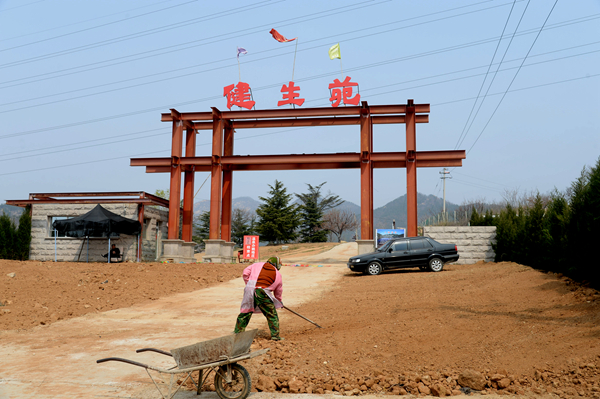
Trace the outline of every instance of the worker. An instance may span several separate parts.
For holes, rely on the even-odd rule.
[[[279,271],[281,267],[280,259],[277,257],[271,257],[265,262],[257,262],[245,268],[243,272],[243,279],[246,284],[242,301],[240,313],[237,318],[234,333],[239,333],[244,331],[250,321],[252,314],[262,312],[265,316],[267,320],[271,335],[271,340],[280,341],[284,339],[280,336],[278,315],[276,309],[283,307],[282,300],[282,277]]]

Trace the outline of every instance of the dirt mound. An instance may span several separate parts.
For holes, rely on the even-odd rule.
[[[295,317],[283,327],[284,343],[274,345],[268,340],[257,341],[257,348],[273,347],[269,355],[248,366],[260,379],[257,389],[307,393],[341,392],[353,395],[365,392],[428,394],[439,396],[459,393],[458,389],[467,386],[465,371],[471,370],[480,376],[480,382],[469,388],[506,393],[553,393],[562,397],[600,397],[600,295],[597,291],[577,285],[562,277],[543,273],[513,263],[481,264],[449,266],[440,274],[407,270],[370,277],[350,273],[320,301],[307,304],[296,310],[325,327],[320,330]]]
[[[237,265],[194,264],[158,263],[89,263],[20,261],[0,260],[0,330],[25,329],[83,315],[89,313],[128,307],[135,304],[180,292],[188,292],[203,288],[239,277],[245,265]]]

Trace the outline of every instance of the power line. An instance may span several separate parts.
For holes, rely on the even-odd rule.
[[[0,49],[0,52],[3,52],[15,49],[33,45],[44,42],[49,41],[84,32],[100,28],[119,23],[133,19],[139,18],[156,13],[161,12],[192,3],[198,0],[191,0],[186,2],[165,8],[160,9],[152,11],[142,14],[130,17],[115,21],[105,23],[105,24],[98,25],[75,31],[51,37],[46,38],[31,42],[18,45],[11,47]]]
[[[474,123],[485,101],[486,97],[490,90],[494,82],[501,65],[504,60],[505,56],[506,56],[514,38],[517,31],[524,17],[530,3],[530,0],[528,0],[527,4],[516,27],[514,32],[507,47],[506,48],[502,58],[500,61],[500,64],[494,74],[485,94],[482,99],[476,112],[467,130],[461,140],[459,138],[459,141],[455,147],[456,148],[462,144]]]
[[[223,34],[216,35],[211,37],[180,44],[160,48],[131,55],[123,56],[104,61],[100,61],[76,67],[67,68],[57,71],[1,82],[0,85],[47,75],[50,74],[71,71],[67,74],[60,75],[7,86],[0,87],[1,88],[7,88],[65,76],[70,76],[74,73],[80,73],[102,68],[140,60],[179,51],[232,39],[232,38],[245,37],[249,34],[263,33],[263,28],[272,26],[275,22],[263,25],[224,34],[226,35],[245,34],[223,38]],[[364,3],[355,3],[348,6],[339,7],[290,19],[276,22],[278,26],[288,26],[329,16],[343,12],[353,11],[367,7],[381,4],[390,0],[385,0],[373,4],[363,5]],[[400,20],[384,24],[379,24],[366,28],[356,30],[356,29],[340,34],[333,36],[336,38],[346,35],[382,27],[428,16],[463,8],[468,6],[463,6],[437,12]],[[162,53],[154,55],[149,55],[142,57],[110,64],[75,72],[71,72],[75,69],[99,64],[139,55],[150,53],[163,50],[169,50]],[[229,58],[219,60],[164,72],[165,73],[171,73],[176,71],[228,61],[231,59]],[[177,49],[173,49],[174,46],[180,46],[200,42],[204,42],[213,39],[219,39],[213,41]],[[326,37],[303,42],[304,44],[326,40],[333,40],[331,35]],[[333,12],[333,14],[328,14],[318,17],[305,19],[295,22],[288,22],[308,17],[329,12]],[[281,46],[271,49],[252,53],[255,55],[273,51],[278,51]],[[476,12],[483,11],[502,6],[505,4],[474,11]],[[408,26],[413,27],[422,24],[439,21],[436,20]],[[360,4],[360,7],[342,11],[342,9],[356,6]],[[451,17],[463,16],[469,13],[463,13]],[[475,5],[491,1],[486,0],[475,4]],[[313,49],[319,47],[311,47],[300,51]],[[360,36],[349,40],[354,40],[364,37]],[[376,34],[388,33],[389,30]],[[401,27],[393,30],[408,28],[406,27]],[[291,53],[284,53],[280,55],[286,55]],[[246,32],[254,30],[256,31],[249,33]]]
[[[7,8],[0,10],[0,12],[4,12],[9,11],[15,9],[24,7],[39,3],[44,1],[46,0],[39,0],[37,1],[32,2],[25,4],[21,4],[23,5],[16,6],[9,8]]]
[[[13,152],[6,154],[0,154],[0,156],[6,156],[40,151],[55,148],[62,148],[62,147],[101,141],[117,137],[121,137],[124,135],[120,134],[120,135],[106,137],[104,138],[84,141],[51,147],[45,147],[42,149],[36,149],[17,152]],[[390,85],[397,85],[415,81],[428,79],[432,78],[481,68],[486,66],[475,67],[446,73],[397,83],[393,83]],[[592,45],[600,43],[600,41],[570,47],[551,51],[530,56],[529,58],[538,57],[554,53]],[[540,63],[544,63],[571,57],[577,56],[583,54],[577,54],[552,60],[541,61]],[[132,135],[144,133],[152,131],[161,130],[162,128],[157,129],[147,130],[129,134],[126,135]],[[390,87],[387,85],[368,89],[363,89],[363,92],[379,89],[383,87]],[[449,81],[442,81],[444,82],[434,82],[433,84],[445,83]],[[582,55],[600,51],[600,50],[589,52]],[[520,59],[514,59],[506,62],[512,62]],[[527,66],[536,65],[539,63],[525,65]],[[457,100],[460,101],[466,101],[470,99]],[[471,75],[472,78],[480,75]],[[502,93],[496,93],[492,95],[497,95]],[[466,77],[461,77],[459,79],[463,79]],[[450,81],[453,81],[457,79],[452,79]],[[441,104],[433,104],[437,106]],[[319,99],[324,100],[325,98]]]
[[[50,31],[60,29],[71,26],[78,25],[96,20],[101,19],[120,14],[138,10],[139,9],[151,7],[155,5],[174,1],[172,0],[165,0],[130,9],[125,10],[110,14],[72,23],[42,30],[21,35],[4,38],[0,40],[0,42],[8,41],[17,39],[23,37],[36,35]]]
[[[473,112],[486,81],[487,77],[492,66],[501,42],[513,11],[516,0],[515,0],[512,5],[501,34],[496,46],[494,53],[491,59],[487,70],[478,92],[478,93],[472,107],[468,117],[466,121],[460,136],[459,137],[459,141],[464,133]],[[455,149],[459,146],[457,145]]]
[[[142,110],[98,118],[90,120],[66,124],[45,128],[35,129],[27,131],[2,135],[0,136],[0,140],[2,139],[26,135],[77,126],[88,124],[140,114],[162,110],[169,108],[193,104],[197,103],[222,98],[218,95],[199,99],[195,99],[189,101],[155,107]],[[436,84],[445,83],[468,78],[469,77],[461,77],[440,82],[436,82],[417,86],[409,87],[412,88],[421,87]],[[268,85],[253,89],[257,91],[279,86],[281,83]],[[374,96],[396,92],[396,90],[372,94]],[[552,60],[525,65],[529,66],[552,61]],[[307,101],[310,102],[324,100],[325,98]],[[566,56],[559,59],[570,58],[574,56]],[[590,52],[584,53],[585,54],[593,53],[599,51],[598,50]],[[480,74],[472,75],[473,76],[480,76]],[[368,91],[372,89],[366,89],[364,91]],[[515,68],[506,68],[510,70]],[[388,85],[381,87],[390,87]]]
[[[181,78],[234,66],[238,64],[231,64],[226,66],[212,68],[176,76],[171,76],[164,78],[151,81],[112,89],[83,95],[49,102],[21,107],[3,111],[0,111],[0,113],[6,113],[68,101],[84,98],[137,87],[160,82]],[[439,52],[465,48],[491,41],[493,39],[486,39],[482,41],[473,42],[457,46],[453,46],[432,52],[428,52],[370,64],[348,69],[347,72],[355,71],[388,64],[394,62],[399,62],[418,57],[434,54]],[[0,106],[4,106],[9,105],[67,94],[75,92],[83,91],[112,85],[164,74],[174,72],[172,71],[157,73],[140,77],[132,78],[110,83],[87,87],[59,93],[0,104]],[[297,79],[297,83],[332,75],[332,72],[316,75],[301,79]],[[258,62],[263,60],[281,56],[282,55],[272,55],[274,56],[264,57],[249,62]],[[257,90],[279,86],[280,83],[270,85],[253,89]],[[300,50],[303,51],[320,47],[316,46],[311,48]],[[479,67],[462,70],[463,71],[480,68]],[[479,75],[473,75],[462,79]],[[489,86],[486,93],[486,97],[489,90]],[[177,70],[192,68],[188,67]],[[575,48],[580,46],[574,46],[570,48]],[[436,75],[438,76],[447,75],[446,74]],[[494,73],[497,74],[499,69]],[[515,61],[511,59],[509,62]],[[530,64],[526,66],[536,65]],[[387,87],[391,86],[388,83]],[[366,90],[373,90],[374,88]],[[544,54],[553,53],[549,52]],[[479,111],[478,109],[476,116]]]
[[[86,164],[102,162],[135,157],[141,157],[139,156],[154,154],[168,151],[168,149],[150,152],[139,154],[103,159],[72,164],[53,166],[46,166],[42,168],[38,168],[29,170],[22,170],[14,172],[9,172],[0,174],[2,176],[40,171],[42,169],[53,169],[74,166],[78,166]],[[577,78],[573,78],[565,80],[553,82],[511,90],[510,92],[520,91],[532,89],[540,87],[563,83],[568,82],[596,77],[600,77],[600,73],[596,74],[583,76]],[[298,128],[296,129],[289,129],[285,131],[274,132],[242,138],[236,140],[248,139],[257,137],[282,133],[288,131],[306,129],[308,128]],[[433,104],[437,106],[464,101],[472,100],[473,98],[455,100],[443,103]],[[205,143],[198,146],[211,144],[209,143]],[[467,183],[463,182],[463,184],[469,184],[473,185],[473,183]],[[495,93],[494,95],[498,95],[503,93]]]
[[[159,33],[169,30],[178,29],[186,26],[204,22],[210,20],[226,17],[230,17],[231,15],[259,8],[276,4],[285,0],[280,0],[269,3],[270,0],[266,0],[256,3],[231,9],[181,22],[150,29],[135,33],[80,46],[72,48],[25,59],[4,64],[0,64],[0,69],[27,64],[29,63],[56,57],[103,46]],[[261,4],[267,2],[268,4]]]
[[[543,24],[524,58],[514,76],[500,100],[481,132],[476,139],[467,152],[467,155],[478,141],[491,121],[509,90],[519,73],[523,65],[529,54],[533,48],[543,29],[546,23],[550,17],[558,1],[559,0],[555,0],[555,1]]]

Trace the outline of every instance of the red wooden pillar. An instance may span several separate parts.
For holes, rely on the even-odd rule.
[[[223,152],[223,134],[224,122],[220,111],[216,108],[212,106],[213,114],[213,126],[212,149],[211,187],[210,210],[210,218],[209,239],[220,239],[220,234],[221,209],[222,193],[222,168],[221,159]]]
[[[361,240],[373,240],[373,169],[371,160],[372,144],[372,122],[369,108],[366,102],[363,102],[360,116],[361,136],[361,227]]]
[[[223,169],[223,174],[222,210],[221,229],[221,238],[227,242],[231,242],[232,203],[232,170]],[[223,156],[232,156],[234,147],[234,131],[229,121],[224,121],[224,143]]]
[[[140,233],[137,238],[137,261],[139,262],[142,258],[142,246],[143,236],[146,232],[144,229],[145,225],[144,224],[144,217],[145,205],[143,204],[138,204],[138,220],[141,225],[142,229]]]
[[[179,239],[179,233],[180,205],[181,189],[181,170],[180,159],[182,155],[183,133],[183,123],[180,119],[180,113],[174,109],[171,109],[173,123],[172,134],[172,152],[170,186],[168,234],[168,239]]]
[[[182,240],[186,242],[192,242],[193,228],[193,211],[194,189],[195,166],[191,165],[185,167],[184,174],[184,188],[183,213]],[[196,131],[190,126],[186,126],[185,157],[195,157],[196,141]]]
[[[417,171],[416,148],[416,126],[415,109],[413,100],[409,99],[407,103],[405,122],[406,126],[406,159],[407,181],[407,237],[413,237],[417,236]]]

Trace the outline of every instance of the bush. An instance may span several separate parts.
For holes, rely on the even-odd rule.
[[[471,225],[497,225],[496,241],[493,245],[496,255],[495,261],[512,261],[548,271],[560,272],[580,281],[587,281],[594,286],[600,286],[600,266],[591,252],[600,241],[600,157],[593,168],[584,168],[579,178],[573,182],[567,196],[556,192],[552,194],[546,204],[539,193],[531,200],[528,206],[515,209],[508,203],[496,218],[483,217],[474,210],[471,219]]]
[[[0,216],[0,259],[25,260],[29,259],[29,253],[31,238],[31,224],[30,207],[27,207],[22,214],[19,220],[19,227],[17,228],[9,216],[4,213]]]

